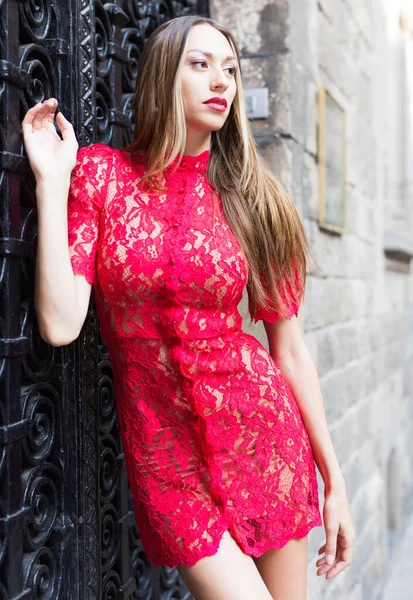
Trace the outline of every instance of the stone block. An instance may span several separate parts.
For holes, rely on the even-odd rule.
[[[300,64],[312,80],[316,80],[317,76],[317,57],[318,51],[317,47],[318,33],[318,9],[316,0],[308,0],[304,3],[300,0],[290,0],[290,20],[289,43],[291,50],[292,61]]]
[[[359,190],[356,186],[350,185],[347,181],[346,188],[346,194],[347,216],[346,223],[347,233],[357,235],[361,237],[365,236],[367,224],[367,211],[365,208],[365,198],[360,194]]]
[[[373,11],[376,7],[366,0],[341,0],[340,3],[348,8],[349,16],[357,24],[358,35],[362,36],[366,44],[373,48],[373,33],[372,26],[374,21],[373,16]]]
[[[271,131],[284,134],[290,134],[291,126],[291,112],[290,87],[290,63],[288,55],[283,53],[278,53],[261,60],[263,72],[263,76],[269,91],[269,116],[266,122]]]
[[[313,557],[315,558],[308,563],[307,582],[307,600],[318,600],[322,599],[326,586],[328,583],[324,577],[317,576],[316,573],[317,571],[316,562],[319,557]]]
[[[330,328],[332,340],[333,352],[336,358],[335,363],[335,367],[341,367],[352,360],[359,359],[371,352],[372,350],[369,345],[368,331],[369,329],[369,318],[353,320],[347,322],[335,324]]]
[[[287,192],[291,195],[292,161],[292,154],[290,145],[284,139],[277,137],[279,138],[271,138],[268,140],[268,144],[263,142],[260,151],[265,161],[278,181],[283,185]]]
[[[306,309],[304,326],[308,331],[343,321],[349,321],[353,319],[364,317],[369,309],[365,302],[366,286],[365,282],[358,280],[348,280],[336,278],[327,279],[309,276],[307,281],[305,301],[306,305]]]
[[[329,22],[333,24],[335,20],[336,10],[336,2],[333,0],[318,0],[318,9]]]
[[[387,471],[387,488],[386,492],[389,499],[388,506],[388,524],[391,529],[398,529],[402,523],[403,513],[402,514],[403,501],[402,465],[401,457],[398,448],[394,447],[390,453],[388,460]]]
[[[377,460],[374,440],[368,439],[356,451],[352,453],[345,464],[341,468],[346,484],[347,495],[350,503],[358,491],[367,482],[374,472],[376,468]]]
[[[382,577],[375,574],[374,566],[376,561],[376,557],[380,552],[380,548],[376,547],[373,551],[373,554],[370,560],[369,559],[362,570],[358,572],[358,577],[361,583],[363,598],[367,598],[373,600],[382,600]],[[397,600],[402,600],[398,595]]]
[[[260,51],[263,53],[276,54],[286,53],[289,48],[289,38],[291,21],[290,10],[290,4],[289,0],[273,0],[272,2],[263,4],[259,14],[259,33],[261,41]]]
[[[374,203],[376,187],[375,174],[375,167],[377,144],[372,124],[363,117],[358,110],[356,105],[352,105],[348,112],[346,123],[347,157],[347,181],[348,185],[353,186],[361,198],[371,198],[370,208],[374,210]]]
[[[372,475],[367,477],[365,481],[355,494],[351,502],[351,513],[356,533],[357,538],[365,535],[366,526],[370,526],[369,521],[371,514],[375,515],[374,527],[376,531],[378,543],[384,544],[383,531],[386,526],[385,504],[382,499],[386,496],[386,483],[382,473],[378,469],[371,468]]]
[[[290,65],[290,77],[289,102],[291,109],[291,136],[307,150],[311,155],[315,157],[317,153],[317,125],[318,119],[317,96],[318,88],[317,84],[308,74],[300,64],[291,62]]]
[[[333,421],[328,416],[330,434],[338,460],[341,465],[345,465],[349,457],[354,452],[361,448],[367,439],[373,437],[373,432],[371,432],[369,427],[370,419],[370,406],[374,401],[374,394],[365,399],[364,397],[358,402],[350,406],[346,411],[341,414],[337,420]]]
[[[246,19],[246,14],[244,10],[234,10],[232,3],[224,0],[215,0],[210,3],[210,12],[211,18],[226,26],[234,36],[239,47],[242,48],[241,39],[242,41],[242,21]],[[250,25],[252,28],[253,24],[250,20]],[[261,2],[259,1],[254,4],[261,4]]]
[[[267,81],[264,75],[264,71],[266,70],[265,60],[261,58],[241,57],[241,63],[243,86],[246,88],[259,88],[267,86]],[[267,120],[260,120],[255,123],[260,124],[262,123],[267,124]]]
[[[365,581],[366,566],[372,562],[373,562],[371,557],[373,556],[379,539],[379,532],[376,521],[376,514],[369,514],[369,517],[365,524],[364,530],[358,534],[354,547],[353,560],[351,567],[353,581]]]
[[[360,583],[354,586],[349,592],[348,600],[364,600],[363,596],[362,595],[362,587]]]
[[[327,581],[328,584],[325,588],[324,592],[323,599],[328,600],[336,600],[339,598],[343,599],[348,598],[349,590],[349,584],[350,574],[349,567],[343,571],[337,576],[332,579]]]
[[[364,365],[361,363],[353,363],[341,369],[334,370],[320,380],[324,401],[327,418],[329,423],[333,423],[338,419],[353,405],[363,398],[366,394],[366,380],[364,372]]]
[[[318,275],[322,277],[344,277],[350,279],[361,279],[365,282],[370,281],[374,281],[376,274],[376,249],[373,244],[351,233],[340,236],[334,235],[324,230],[320,229],[317,222],[310,222],[309,226],[308,239],[312,253],[319,267]]]
[[[317,218],[319,214],[315,214],[318,209],[315,205],[318,194],[318,186],[317,171],[314,156],[310,155],[301,144],[294,141],[290,141],[289,146],[291,150],[292,162],[291,197],[295,206],[297,209],[302,220],[310,218]]]
[[[317,27],[318,33],[318,62],[319,68],[332,75],[335,73],[341,57],[340,54],[340,49],[336,42],[336,32],[331,22],[324,12],[320,11],[319,10]]]
[[[318,359],[316,364],[318,373],[320,378],[331,371],[336,365],[336,356],[334,352],[334,344],[332,338],[330,329],[326,330],[322,330],[318,331],[317,356]]]
[[[289,0],[276,0],[270,3],[263,0],[251,0],[247,3],[240,3],[234,8],[234,3],[217,0],[211,4],[211,16],[229,28],[233,32],[241,51],[243,55],[256,54],[273,54],[287,51],[287,41],[289,29]]]
[[[404,314],[403,325],[404,325],[406,341],[405,348],[405,355],[407,359],[413,358],[413,311],[409,306]]]

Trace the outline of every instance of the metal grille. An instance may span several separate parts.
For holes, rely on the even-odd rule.
[[[80,147],[97,141],[122,148],[131,138],[132,99],[137,73],[137,61],[149,34],[163,21],[186,13],[208,14],[206,2],[165,0],[149,2],[126,0],[110,2],[86,0],[0,0],[0,449],[0,600],[29,598],[45,600],[72,599],[186,599],[191,597],[174,569],[153,567],[147,560],[136,528],[119,435],[110,360],[103,342],[92,297],[88,317],[79,339],[69,347],[53,348],[40,338],[35,319],[33,300],[37,229],[34,180],[24,154],[20,123],[28,107],[48,97],[56,97],[64,114],[74,124]]]

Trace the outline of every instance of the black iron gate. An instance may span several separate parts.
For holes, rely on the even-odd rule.
[[[24,153],[20,124],[27,109],[43,98],[56,97],[63,112],[74,124],[80,147],[97,141],[121,148],[131,137],[132,98],[137,74],[137,61],[147,38],[158,24],[175,16],[190,13],[207,14],[206,2],[193,0],[113,0],[0,0],[0,383],[0,600],[29,598],[45,600],[134,599],[172,599],[191,598],[174,568],[155,569],[146,559],[135,523],[118,430],[110,360],[100,335],[93,300],[80,338],[68,347],[52,348],[39,337],[33,306],[33,292],[36,246],[36,208],[34,184]]]

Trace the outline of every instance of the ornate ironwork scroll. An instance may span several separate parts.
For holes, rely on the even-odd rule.
[[[134,599],[190,599],[190,595],[175,569],[153,567],[147,560],[137,531],[119,435],[111,365],[100,331],[92,296],[88,317],[79,339],[69,346],[54,348],[41,339],[37,328],[33,301],[37,232],[34,179],[28,167],[19,126],[27,108],[44,99],[53,96],[73,124],[81,147],[97,141],[119,147],[126,145],[132,134],[132,100],[137,74],[137,62],[149,34],[164,21],[184,13],[207,14],[207,3],[193,0],[117,1],[87,0],[0,0],[0,429],[0,600],[32,598],[45,600]]]

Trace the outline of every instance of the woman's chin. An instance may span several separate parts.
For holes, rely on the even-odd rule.
[[[200,120],[191,120],[187,121],[187,128],[196,131],[201,132],[216,131],[220,129],[224,124],[226,120],[222,115],[213,116]]]

